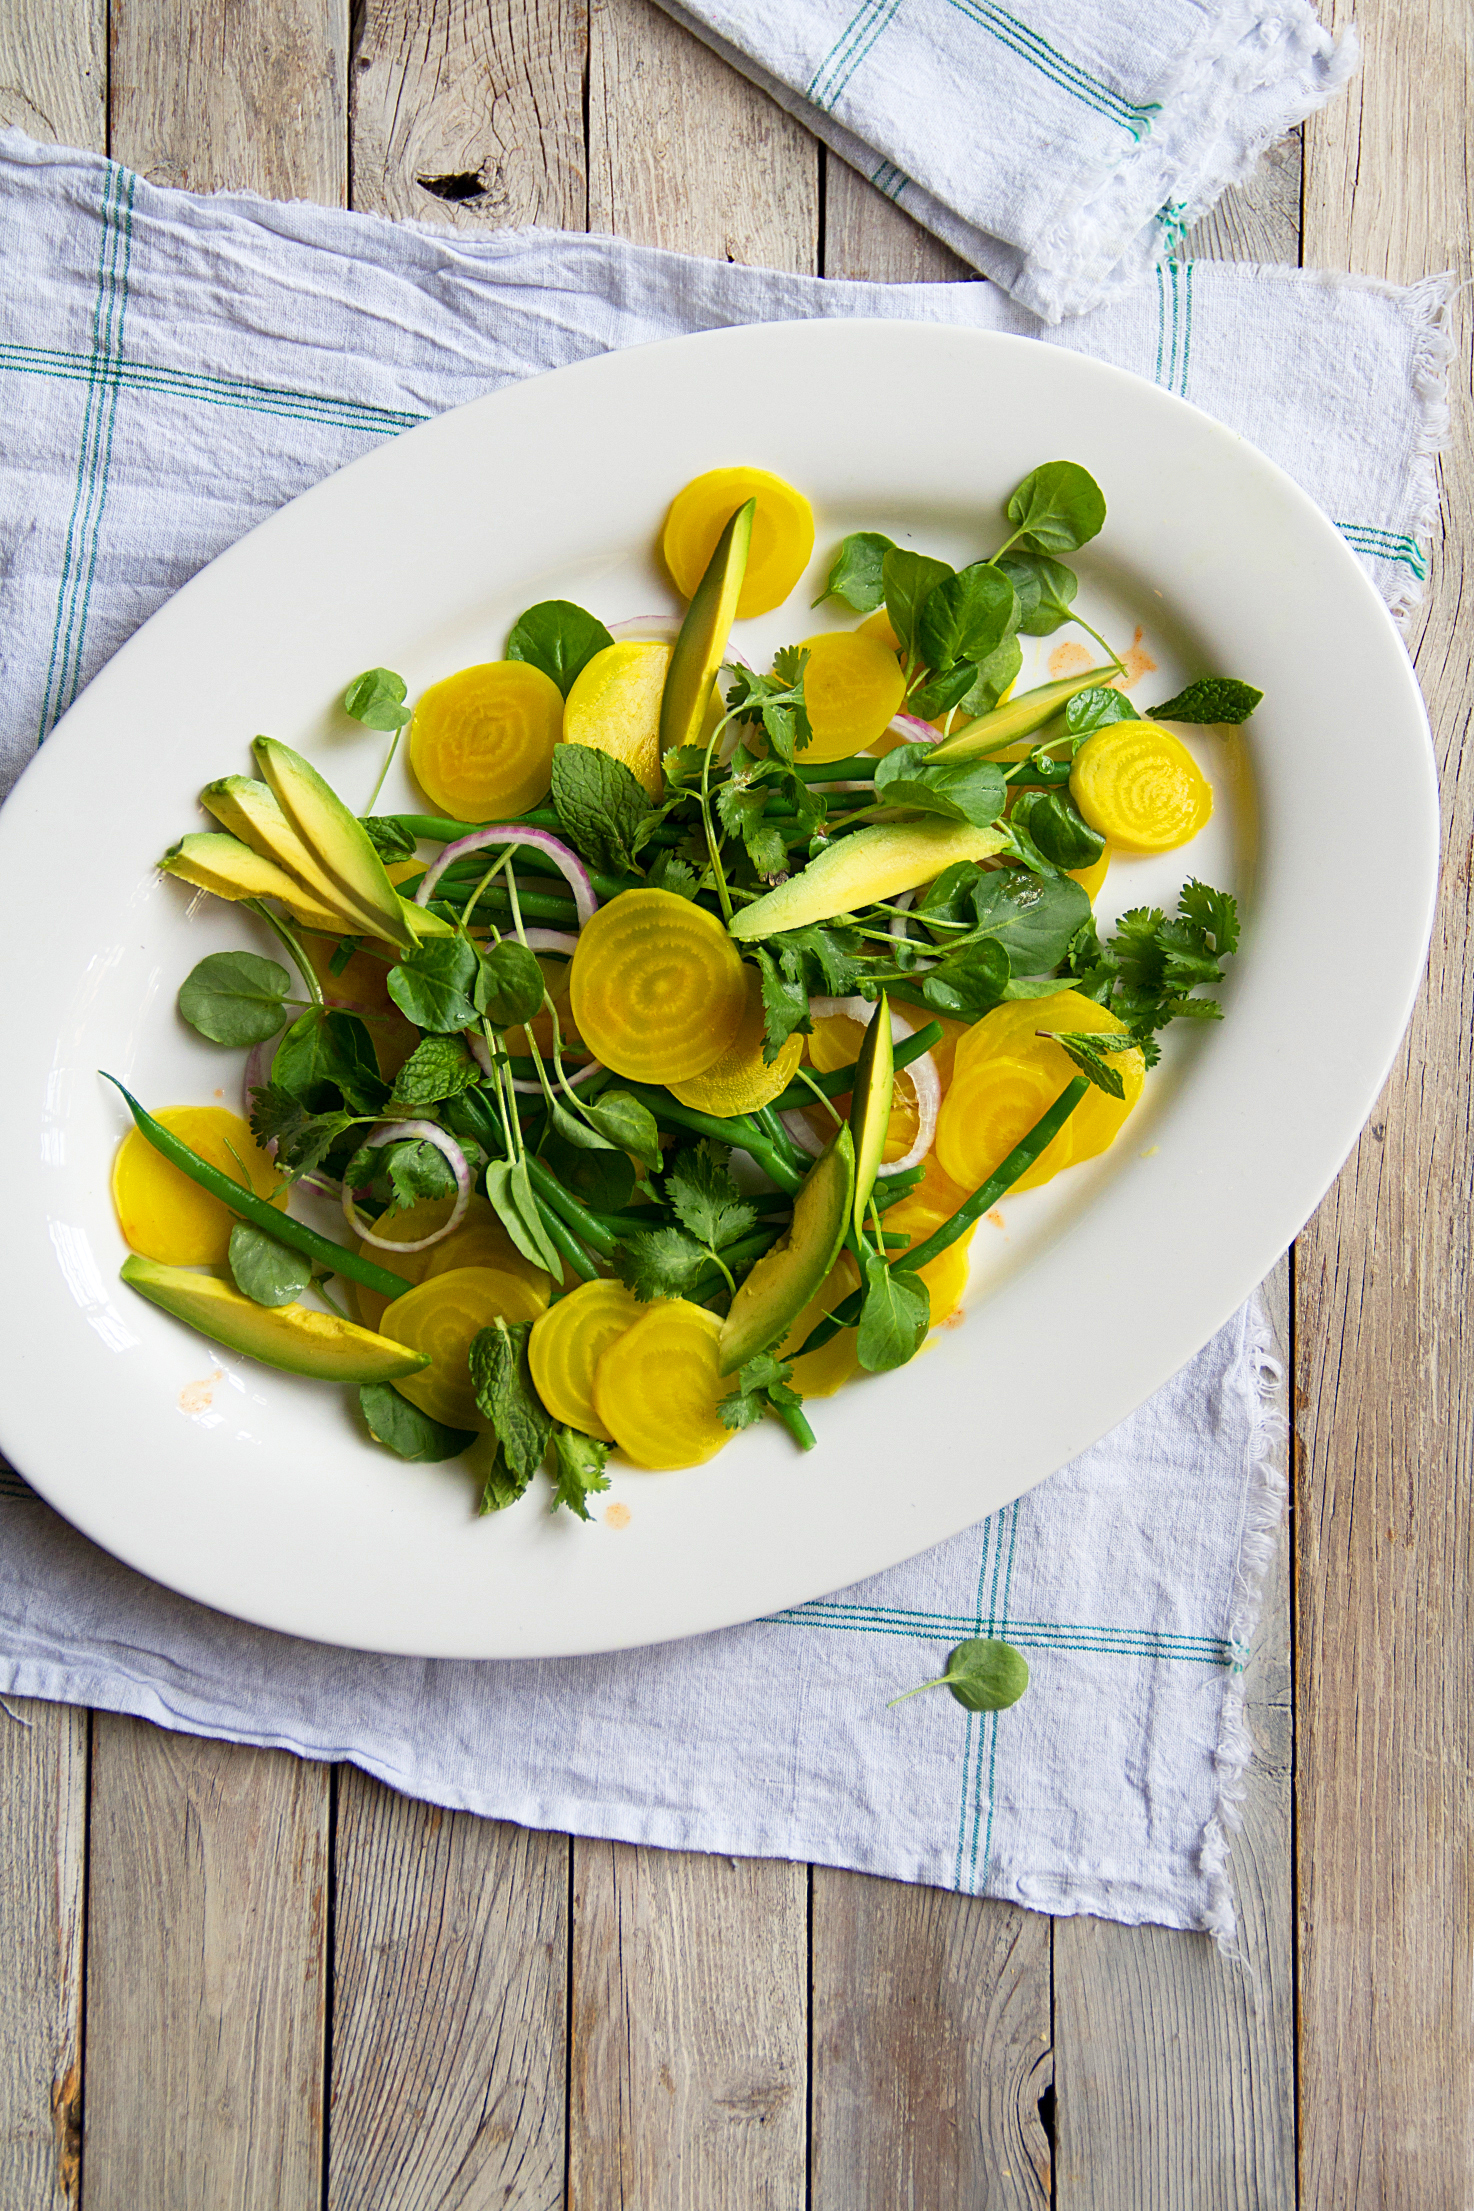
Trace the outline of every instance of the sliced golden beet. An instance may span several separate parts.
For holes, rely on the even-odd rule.
[[[747,1003],[741,1027],[729,1049],[701,1074],[671,1082],[668,1086],[679,1101],[691,1109],[721,1118],[757,1112],[777,1098],[789,1085],[802,1058],[804,1039],[798,1031],[786,1040],[771,1063],[764,1058],[765,1022],[760,971],[755,965],[744,963]]]
[[[730,1441],[733,1433],[723,1425],[716,1406],[730,1390],[719,1369],[717,1342],[721,1324],[713,1313],[682,1300],[660,1300],[644,1308],[641,1319],[617,1337],[599,1359],[595,1374],[594,1399],[602,1426],[636,1465],[652,1470],[669,1470],[705,1462]]]
[[[600,1420],[594,1396],[594,1379],[602,1354],[647,1311],[622,1284],[612,1280],[587,1281],[546,1309],[534,1323],[529,1343],[529,1361],[533,1382],[546,1408],[556,1420],[609,1442],[615,1440]]]
[[[543,1306],[527,1282],[499,1269],[465,1266],[425,1280],[386,1307],[380,1333],[427,1355],[429,1365],[394,1384],[414,1405],[448,1426],[469,1430],[485,1424],[471,1385],[468,1352],[473,1338],[500,1318],[514,1324],[535,1320]]]
[[[577,1028],[592,1054],[619,1074],[640,1082],[665,1083],[702,1074],[733,1046],[747,1007],[747,984],[739,953],[719,921],[702,907],[661,889],[642,888],[623,892],[603,905],[581,932],[571,968],[570,1002]]]
[[[112,1195],[122,1233],[134,1252],[172,1266],[225,1265],[230,1235],[238,1216],[164,1157],[136,1127],[123,1140],[113,1163]],[[225,1107],[183,1107],[165,1108],[154,1117],[198,1155],[233,1180],[249,1184],[256,1194],[285,1206],[287,1194],[269,1157],[257,1144],[245,1120]]]
[[[770,472],[747,466],[711,470],[689,482],[672,502],[662,536],[662,551],[676,586],[689,599],[708,567],[723,524],[738,508],[750,502],[754,509],[750,550],[735,614],[744,620],[773,609],[789,596],[812,555],[815,524],[810,504],[792,485]]]
[[[661,721],[663,696],[673,658],[672,648],[663,642],[628,640],[608,646],[591,657],[570,688],[564,708],[562,741],[603,751],[629,769],[654,803],[660,800],[663,789]]]
[[[433,685],[419,698],[408,738],[411,771],[434,805],[462,821],[484,823],[515,817],[537,805],[549,793],[553,750],[563,731],[565,701],[557,683],[532,663],[506,660],[469,666]]]

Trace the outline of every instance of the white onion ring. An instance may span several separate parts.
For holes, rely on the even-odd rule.
[[[365,1141],[377,1148],[402,1140],[428,1141],[445,1157],[456,1179],[457,1199],[446,1222],[431,1235],[413,1241],[397,1241],[378,1237],[356,1212],[355,1193],[345,1182],[340,1200],[347,1225],[369,1246],[409,1254],[428,1248],[452,1233],[464,1217],[472,1192],[472,1174],[457,1141],[432,1121],[408,1120],[384,1124],[374,1130]]]
[[[441,875],[457,859],[497,843],[514,848],[521,843],[536,849],[552,860],[572,890],[580,929],[589,921],[599,905],[588,870],[572,849],[549,831],[514,823],[487,826],[446,846],[427,870],[415,892],[415,904],[425,908]]]
[[[812,1158],[821,1156],[825,1148],[824,1142],[818,1137],[806,1118],[806,1109],[793,1109],[780,1112],[779,1119],[802,1151]]]
[[[252,1109],[253,1092],[269,1085],[271,1068],[282,1037],[280,1034],[253,1046],[248,1054],[243,1073],[243,1114],[249,1126]],[[272,1139],[263,1149],[274,1159],[276,1154],[276,1140]]]
[[[929,1151],[934,1139],[941,1100],[940,1076],[929,1050],[898,1071],[904,1077],[910,1077],[918,1111],[918,1131],[911,1147],[901,1159],[880,1165],[878,1175],[892,1176],[919,1164]],[[867,1027],[877,1008],[874,1002],[857,998],[810,998],[810,1014],[820,1018],[846,1015]],[[891,1008],[892,1043],[904,1040],[915,1033],[913,1025]]]
[[[893,915],[889,925],[889,933],[893,941],[904,943],[914,949],[916,940],[911,939],[907,931],[905,916],[910,910],[916,894],[911,890],[900,894],[892,903],[900,910]],[[919,974],[925,973],[938,964],[937,958],[915,959],[910,971]]]
[[[468,1030],[463,1033],[464,1039],[483,1074],[491,1080],[494,1073],[494,1064],[483,1036],[478,1031]],[[602,1069],[604,1063],[592,1058],[567,1075],[568,1086],[574,1087]],[[524,1094],[541,1095],[542,1087],[540,1082],[514,1077],[512,1081],[514,1091]]]
[[[611,638],[617,641],[634,641],[675,642],[682,626],[682,617],[667,615],[651,615],[631,618],[605,625]]]

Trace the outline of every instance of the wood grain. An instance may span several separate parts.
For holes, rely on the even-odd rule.
[[[911,282],[977,280],[978,274],[843,161],[825,150],[823,156],[825,183],[823,272],[826,276],[889,282]]]
[[[799,124],[647,0],[593,0],[590,19],[588,227],[643,243],[740,263],[811,274],[817,267],[819,216],[819,147]]]
[[[348,1767],[342,1770],[336,1829],[335,1963],[328,2211],[558,2211],[564,2198],[569,1841],[410,1801]]]
[[[16,126],[38,140],[106,151],[107,29],[106,0],[9,0],[0,7],[0,128]]]
[[[79,2199],[81,2135],[81,2036],[88,1723],[85,1711],[10,1697],[0,1704],[0,1801],[4,1805],[5,1848],[0,1857],[0,2164],[0,2211],[74,2211]]]
[[[272,197],[345,204],[347,188],[346,79],[349,0],[123,0],[111,0],[111,150],[117,159],[159,183],[203,191],[242,186]]]
[[[802,1865],[672,1853],[622,1844],[583,1841],[575,1856],[568,2211],[602,2211],[621,2204],[647,2211],[792,2211],[805,2192],[807,1875]]]
[[[813,1876],[811,2201],[814,2211],[893,2211],[902,2204],[930,2211],[1034,2211],[1051,2203],[1050,2144],[1039,2107],[1052,2081],[1050,2005],[1050,1921],[1012,1906],[815,1867]]]
[[[1438,2211],[1474,2201],[1474,1883],[1471,1879],[1471,1636],[1468,1598],[1474,1531],[1474,1352],[1470,1316],[1470,1020],[1471,793],[1466,773],[1471,687],[1469,623],[1474,457],[1466,293],[1456,309],[1452,439],[1442,466],[1443,512],[1427,603],[1407,627],[1431,719],[1443,782],[1445,868],[1425,988],[1393,1075],[1345,1172],[1298,1247],[1300,1453],[1297,1475],[1297,1710],[1302,2189],[1305,2203],[1365,2211]],[[1366,59],[1349,92],[1306,126],[1305,260],[1406,281],[1446,268],[1469,277],[1473,16],[1468,0],[1414,13],[1371,0],[1357,14]]]
[[[1300,261],[1301,209],[1303,181],[1303,131],[1297,127],[1268,150],[1257,170],[1241,185],[1227,192],[1187,236],[1183,250],[1187,257],[1295,265]]]
[[[101,1713],[94,1722],[89,1900],[85,2161],[86,2211],[320,2211],[323,2051],[328,1882],[326,1770],[281,1753],[220,1745]]]
[[[534,8],[509,0],[367,0],[355,27],[350,83],[353,206],[467,232],[527,224],[583,229],[587,208],[582,94],[588,44],[586,0],[541,0]]]

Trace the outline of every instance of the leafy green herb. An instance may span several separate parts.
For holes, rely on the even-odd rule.
[[[969,661],[959,661],[942,673],[931,677],[906,696],[905,711],[921,720],[937,720],[970,696],[980,680],[978,667]]]
[[[808,654],[798,648],[782,648],[774,655],[774,675],[766,676],[744,667],[736,669],[733,684],[725,696],[729,714],[742,723],[760,722],[772,747],[785,763],[792,764],[796,751],[804,749],[812,741],[812,729],[804,703],[803,683]]]
[[[552,1437],[557,1481],[552,1510],[564,1506],[585,1522],[592,1520],[587,1501],[591,1494],[607,1491],[611,1484],[605,1471],[610,1445],[573,1428],[559,1425],[554,1428]]]
[[[452,1169],[438,1147],[422,1139],[400,1139],[388,1145],[361,1145],[352,1155],[344,1169],[344,1184],[357,1196],[367,1196],[398,1209],[406,1209],[420,1200],[433,1200],[451,1195],[456,1186]]]
[[[312,1261],[302,1253],[279,1243],[260,1228],[240,1221],[231,1230],[228,1248],[229,1268],[236,1287],[245,1296],[264,1307],[275,1308],[294,1302],[313,1277]]]
[[[485,1187],[487,1198],[518,1250],[529,1262],[549,1273],[557,1283],[563,1280],[562,1259],[548,1236],[524,1160],[510,1163],[504,1159],[491,1161],[486,1168]]]
[[[953,1019],[974,1021],[1005,999],[1010,976],[1009,954],[1001,942],[988,937],[942,959],[921,981],[922,998],[931,1010]]]
[[[490,1327],[479,1332],[472,1340],[468,1352],[471,1381],[478,1407],[495,1429],[510,1473],[525,1486],[540,1465],[551,1441],[554,1425],[533,1384],[528,1361],[531,1323],[510,1325],[500,1317]]]
[[[359,1392],[360,1407],[371,1435],[403,1459],[416,1463],[438,1463],[460,1455],[476,1440],[474,1431],[458,1430],[435,1421],[386,1383],[363,1386]]]
[[[599,1212],[616,1212],[628,1205],[635,1191],[635,1170],[624,1151],[603,1147],[589,1151],[568,1143],[551,1130],[543,1141],[541,1156],[562,1185],[587,1206]]]
[[[915,642],[927,665],[938,672],[960,661],[976,665],[990,655],[1017,626],[1019,605],[1012,583],[1000,568],[980,561],[940,580],[926,595],[916,617]]]
[[[665,1226],[647,1230],[635,1230],[623,1238],[611,1261],[620,1280],[640,1302],[684,1295],[708,1261],[708,1253],[680,1228]]]
[[[1049,635],[1067,621],[1079,586],[1074,571],[1040,553],[1017,551],[1002,555],[996,564],[1010,579],[1018,596],[1020,609],[1019,632],[1030,635]]]
[[[276,1168],[292,1180],[318,1167],[346,1131],[356,1125],[354,1116],[339,1110],[314,1115],[287,1091],[272,1083],[256,1087],[251,1094],[250,1123],[253,1135],[261,1146],[277,1143]]]
[[[367,670],[354,679],[343,695],[342,704],[344,712],[365,726],[380,731],[395,731],[411,720],[411,713],[404,703],[407,691],[404,679],[392,671],[379,667]]]
[[[1029,1685],[1029,1668],[1020,1651],[1000,1638],[969,1638],[950,1652],[946,1672],[935,1680],[921,1684],[890,1701],[892,1706],[922,1691],[945,1686],[969,1712],[997,1711],[1010,1707],[1020,1700]]]
[[[730,1154],[708,1138],[677,1154],[665,1178],[663,1191],[682,1225],[698,1243],[714,1254],[752,1232],[758,1217],[753,1207],[742,1202],[728,1166]]]
[[[1109,1055],[1138,1048],[1137,1039],[1129,1033],[1120,1036],[1091,1032],[1039,1031],[1039,1035],[1047,1037],[1062,1048],[1080,1073],[1106,1094],[1119,1101],[1125,1101],[1124,1083],[1120,1071],[1109,1064]]]
[[[893,541],[879,533],[859,532],[845,537],[829,573],[825,589],[813,603],[816,608],[829,596],[838,596],[859,612],[867,614],[879,608],[884,598],[882,567],[886,553],[895,550]]]
[[[644,788],[624,763],[591,746],[560,743],[554,747],[551,778],[553,803],[567,837],[591,867],[613,873],[623,873],[633,865],[639,828],[651,805]]]
[[[387,989],[392,1000],[415,1026],[441,1035],[473,1026],[477,1016],[473,997],[479,973],[477,952],[467,938],[460,936],[427,938],[387,973]]]
[[[1007,519],[1015,525],[1016,537],[1026,538],[1032,549],[1049,555],[1076,550],[1100,533],[1106,517],[1106,503],[1097,483],[1082,466],[1066,461],[1055,461],[1036,468],[1020,484],[1007,502]]]
[[[1022,651],[1016,636],[1010,635],[974,669],[974,682],[958,703],[960,712],[969,719],[977,718],[997,706],[1003,693],[1016,679],[1022,667]]]
[[[389,1116],[401,1117],[448,1099],[478,1083],[482,1072],[458,1035],[426,1035],[395,1075]]]
[[[647,870],[647,882],[650,887],[660,888],[682,898],[694,899],[697,886],[697,876],[693,867],[667,847],[656,852]]]
[[[380,1077],[369,1031],[358,1017],[336,1009],[311,1008],[302,1014],[286,1032],[272,1060],[272,1085],[294,1098],[312,1114],[325,1113],[338,1103],[335,1091],[348,1106],[360,1114],[377,1113],[388,1098],[388,1087]]]
[[[809,994],[800,969],[793,974],[785,973],[765,946],[758,946],[754,954],[761,977],[761,990],[765,1021],[764,1062],[772,1065],[787,1038],[796,1031],[810,1034]]]
[[[592,615],[572,602],[553,600],[533,605],[518,618],[507,639],[506,658],[535,666],[555,682],[566,699],[575,679],[595,654],[614,643],[608,629]]]
[[[800,1394],[791,1387],[792,1364],[781,1362],[770,1353],[764,1353],[740,1367],[736,1389],[718,1401],[717,1410],[723,1425],[732,1431],[740,1431],[760,1420],[768,1411],[799,1407],[803,1403]]]
[[[1078,742],[1097,730],[1121,721],[1140,718],[1135,708],[1122,692],[1110,686],[1092,686],[1075,694],[1064,708],[1065,731]]]
[[[888,1371],[907,1363],[919,1349],[930,1326],[930,1294],[927,1284],[916,1274],[889,1265],[884,1257],[868,1250],[864,1255],[865,1287],[857,1334],[857,1351],[860,1364],[870,1372]]]
[[[1016,800],[1011,817],[1012,827],[1025,830],[1046,859],[1061,870],[1083,869],[1097,862],[1105,848],[1105,839],[1087,824],[1071,798],[1063,790],[1026,790]]]
[[[508,937],[480,952],[473,994],[475,1006],[499,1031],[531,1022],[542,1006],[546,988],[543,974],[533,953],[523,944]]]
[[[722,826],[728,834],[741,838],[757,875],[770,878],[784,871],[788,864],[787,847],[782,829],[764,819],[771,791],[764,785],[744,785],[730,778],[721,785],[716,795],[716,810]]]
[[[1262,701],[1263,691],[1236,679],[1206,678],[1194,683],[1150,712],[1148,719],[1202,725],[1237,725],[1248,719]]]
[[[982,828],[989,826],[1003,813],[1009,793],[1004,770],[994,762],[979,759],[933,760],[933,748],[925,743],[899,746],[884,756],[876,767],[874,780],[877,802],[916,809]]]
[[[981,871],[971,893],[971,903],[978,929],[1006,948],[1014,975],[1040,975],[1058,966],[1080,925],[1090,916],[1090,901],[1082,886],[1064,877],[1042,878],[1011,869]]]
[[[385,864],[414,856],[417,843],[413,835],[391,816],[371,816],[364,819],[361,824],[377,854]]]
[[[900,548],[886,552],[882,565],[882,577],[888,618],[902,649],[909,652],[917,647],[917,626],[921,612],[932,591],[954,573],[949,564]]]
[[[285,1002],[293,989],[289,972],[275,961],[243,950],[209,955],[195,966],[178,992],[178,1008],[182,1018],[210,1041],[235,1048],[266,1042],[281,1029],[286,1018]]]
[[[601,1093],[596,1101],[583,1109],[591,1126],[611,1147],[633,1154],[652,1170],[659,1169],[662,1157],[657,1123],[648,1107],[625,1090],[610,1089]]]
[[[1169,920],[1159,908],[1135,908],[1122,915],[1110,942],[1101,947],[1092,928],[1083,928],[1070,948],[1070,962],[1081,988],[1108,1006],[1134,1034],[1149,1067],[1160,1057],[1154,1034],[1177,1018],[1208,1020],[1221,1018],[1222,1006],[1215,998],[1197,995],[1199,988],[1222,980],[1221,961],[1237,947],[1238,935],[1237,907],[1232,897],[1194,879],[1180,893],[1177,916]]]

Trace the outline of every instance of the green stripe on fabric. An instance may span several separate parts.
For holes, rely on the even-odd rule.
[[[1022,1646],[1217,1665],[1227,1663],[1231,1647],[1222,1637],[1182,1634],[1172,1631],[1090,1623],[1021,1620],[1014,1623],[1010,1638]],[[922,1641],[958,1640],[977,1632],[975,1620],[965,1616],[905,1608],[853,1604],[820,1598],[766,1617],[771,1624],[823,1627],[837,1631],[884,1634]]]
[[[1184,296],[1183,335],[1181,368],[1178,389],[1180,396],[1187,397],[1192,327],[1192,308],[1194,265],[1190,259],[1182,263]]]
[[[1409,536],[1386,531],[1374,526],[1337,521],[1334,525],[1355,551],[1367,557],[1382,559],[1392,564],[1406,566],[1420,582],[1427,581],[1428,561],[1415,539]]]
[[[979,1716],[969,1711],[965,1720],[957,1847],[955,1856],[954,1889],[960,1892],[963,1884],[963,1859],[970,1780],[975,1752],[981,1752],[981,1731],[977,1724]],[[974,1633],[980,1632],[984,1611],[984,1596],[990,1559],[994,1554],[994,1535],[996,1515],[983,1523],[983,1543],[979,1563],[977,1593],[974,1615],[971,1625]]]
[[[885,160],[871,175],[870,182],[893,202],[898,202],[910,181],[909,177],[893,163]]]
[[[0,345],[0,372],[37,375],[63,381],[88,381],[100,374],[128,389],[145,390],[210,404],[348,427],[376,435],[397,434],[431,418],[427,415],[375,407],[366,403],[168,368],[141,361],[98,362],[97,356],[16,345]]]
[[[984,30],[1064,92],[1130,133],[1138,144],[1151,130],[1153,117],[1160,111],[1160,103],[1135,104],[1094,78],[1023,23],[989,0],[948,0],[953,9]]]
[[[100,471],[87,551],[73,662],[65,699],[65,707],[73,704],[81,684],[82,661],[101,536],[101,525],[108,495],[119,390],[114,380],[108,389],[100,457]],[[130,170],[127,175],[122,224],[121,268],[116,275],[117,304],[116,349],[121,356],[133,236],[133,204],[137,178]]]
[[[816,70],[807,88],[807,97],[828,113],[845,91],[859,65],[899,12],[903,0],[866,0],[829,53]]]

